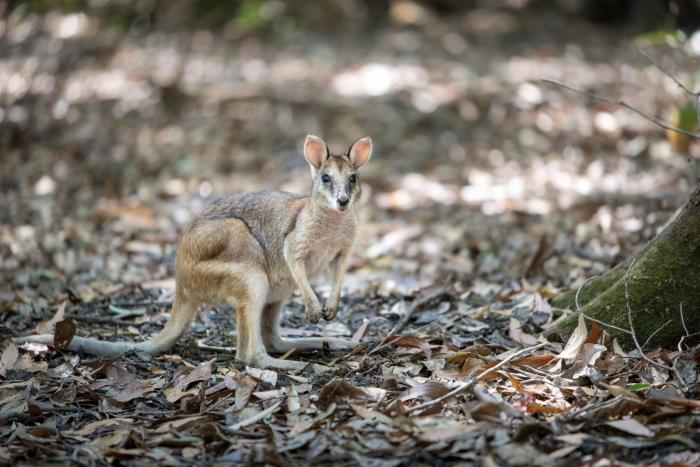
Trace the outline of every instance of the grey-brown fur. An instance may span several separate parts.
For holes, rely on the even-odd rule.
[[[237,358],[254,366],[299,369],[306,365],[302,362],[272,358],[268,352],[286,352],[292,349],[317,349],[326,345],[334,349],[351,348],[357,344],[350,340],[330,338],[285,339],[280,335],[279,322],[283,302],[290,298],[296,288],[300,289],[305,305],[305,316],[312,322],[334,318],[338,307],[344,271],[356,234],[356,216],[353,203],[361,196],[360,183],[351,180],[370,157],[373,145],[368,137],[355,142],[347,153],[333,157],[320,137],[308,136],[304,150],[313,178],[311,195],[303,195],[274,191],[264,191],[232,195],[209,206],[186,228],[177,251],[176,270],[176,294],[170,318],[161,333],[142,343],[107,342],[81,337],[75,337],[68,348],[108,356],[135,350],[156,354],[168,350],[189,327],[199,306],[229,303],[237,311]],[[310,281],[330,265],[333,273],[330,297],[323,306],[311,288]],[[51,343],[53,335],[21,337],[17,342],[34,341]]]

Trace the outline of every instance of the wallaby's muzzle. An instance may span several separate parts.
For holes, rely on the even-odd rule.
[[[348,196],[346,195],[342,195],[338,197],[337,201],[340,208],[342,209],[346,208],[349,204],[350,200]]]

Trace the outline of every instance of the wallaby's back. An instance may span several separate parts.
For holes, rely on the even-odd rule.
[[[205,208],[197,217],[186,231],[186,236],[204,228],[208,231],[212,224],[223,233],[223,238],[229,240],[225,225],[231,225],[228,220],[236,220],[243,224],[254,238],[265,257],[277,253],[281,254],[283,248],[285,235],[294,229],[299,213],[310,197],[303,195],[278,191],[260,191],[235,194],[214,202]],[[213,247],[208,256],[215,256],[216,245],[210,245]]]

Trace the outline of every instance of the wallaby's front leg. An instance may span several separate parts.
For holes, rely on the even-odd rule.
[[[322,316],[322,308],[319,300],[315,293],[311,287],[306,271],[305,262],[305,255],[292,252],[289,244],[286,244],[284,253],[286,262],[294,281],[300,289],[305,305],[305,315],[308,320],[313,323],[318,323]]]
[[[324,319],[331,320],[335,318],[339,304],[343,281],[349,255],[348,250],[342,250],[335,258],[332,264],[333,268],[332,275],[332,286],[329,298],[322,311]]]

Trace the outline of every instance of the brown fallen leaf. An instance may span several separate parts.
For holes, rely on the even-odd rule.
[[[644,405],[639,399],[635,399],[619,396],[610,401],[606,401],[606,403],[597,407],[594,406],[588,413],[589,418],[604,420],[619,418],[623,416],[629,415],[643,409]]]
[[[86,424],[81,430],[68,430],[61,433],[63,435],[73,437],[85,437],[95,433],[104,428],[114,428],[121,425],[128,426],[134,422],[134,418],[111,418],[96,421]]]
[[[65,300],[58,308],[56,312],[52,318],[46,321],[42,321],[36,325],[35,330],[37,333],[42,334],[51,333],[56,323],[64,319],[64,316],[67,303]]]
[[[545,405],[541,404],[533,399],[527,402],[525,406],[528,412],[532,414],[554,415],[563,412],[563,409],[555,406]]]
[[[436,381],[426,381],[423,383],[412,387],[402,392],[397,398],[401,401],[406,401],[421,398],[432,400],[436,399],[448,393],[451,389],[443,384]]]
[[[19,356],[18,348],[12,341],[8,341],[7,345],[3,351],[2,355],[0,358],[0,376],[4,377],[7,371],[11,370],[15,364]]]
[[[390,344],[394,346],[399,347],[418,348],[422,350],[428,360],[432,359],[431,358],[431,347],[429,343],[425,340],[415,336],[399,336],[390,340]]]
[[[461,371],[463,374],[467,374],[475,368],[480,367],[484,365],[484,361],[479,358],[475,358],[469,357],[464,360]]]
[[[320,392],[318,402],[319,407],[323,410],[326,410],[333,401],[352,399],[367,399],[368,397],[367,393],[362,389],[342,379],[335,379],[323,386]]]
[[[212,370],[212,366],[214,359],[199,364],[189,374],[177,376],[175,379],[174,384],[164,389],[164,394],[169,402],[173,403],[179,400],[183,397],[188,386],[192,383],[200,381],[205,381],[211,378]]]
[[[522,394],[526,393],[526,391],[522,384],[514,377],[509,373],[505,371],[501,373],[504,373],[517,393]]]
[[[202,420],[208,417],[205,415],[198,415],[194,416],[190,416],[174,420],[170,420],[162,424],[155,429],[155,433],[164,433],[168,432],[172,430],[179,431],[188,425],[201,420]]]
[[[518,359],[516,359],[511,362],[511,366],[529,366],[535,368],[539,368],[550,363],[550,362],[557,357],[553,355],[541,354],[543,355],[533,355]]]
[[[111,448],[116,446],[123,445],[129,436],[129,430],[124,428],[120,428],[109,434],[95,438],[90,443],[91,447],[100,450]]]
[[[150,394],[163,387],[165,382],[160,376],[152,379],[136,380],[130,382],[121,390],[114,394],[110,394],[114,400],[121,402],[128,402],[135,399],[145,397]]]
[[[514,318],[510,318],[509,325],[509,330],[508,334],[511,340],[529,346],[536,345],[538,342],[537,338],[532,335],[527,333],[522,329],[523,325],[521,322]]]
[[[71,383],[66,386],[63,386],[60,388],[50,396],[50,399],[53,404],[60,407],[64,407],[70,404],[74,401],[76,397],[77,391],[76,384]]]
[[[596,322],[592,322],[591,329],[585,343],[592,344],[597,343],[602,333],[601,329],[600,328]]]
[[[54,338],[53,343],[56,348],[61,349],[65,349],[70,343],[75,335],[76,331],[76,326],[73,320],[68,318],[62,320],[55,323]]]

